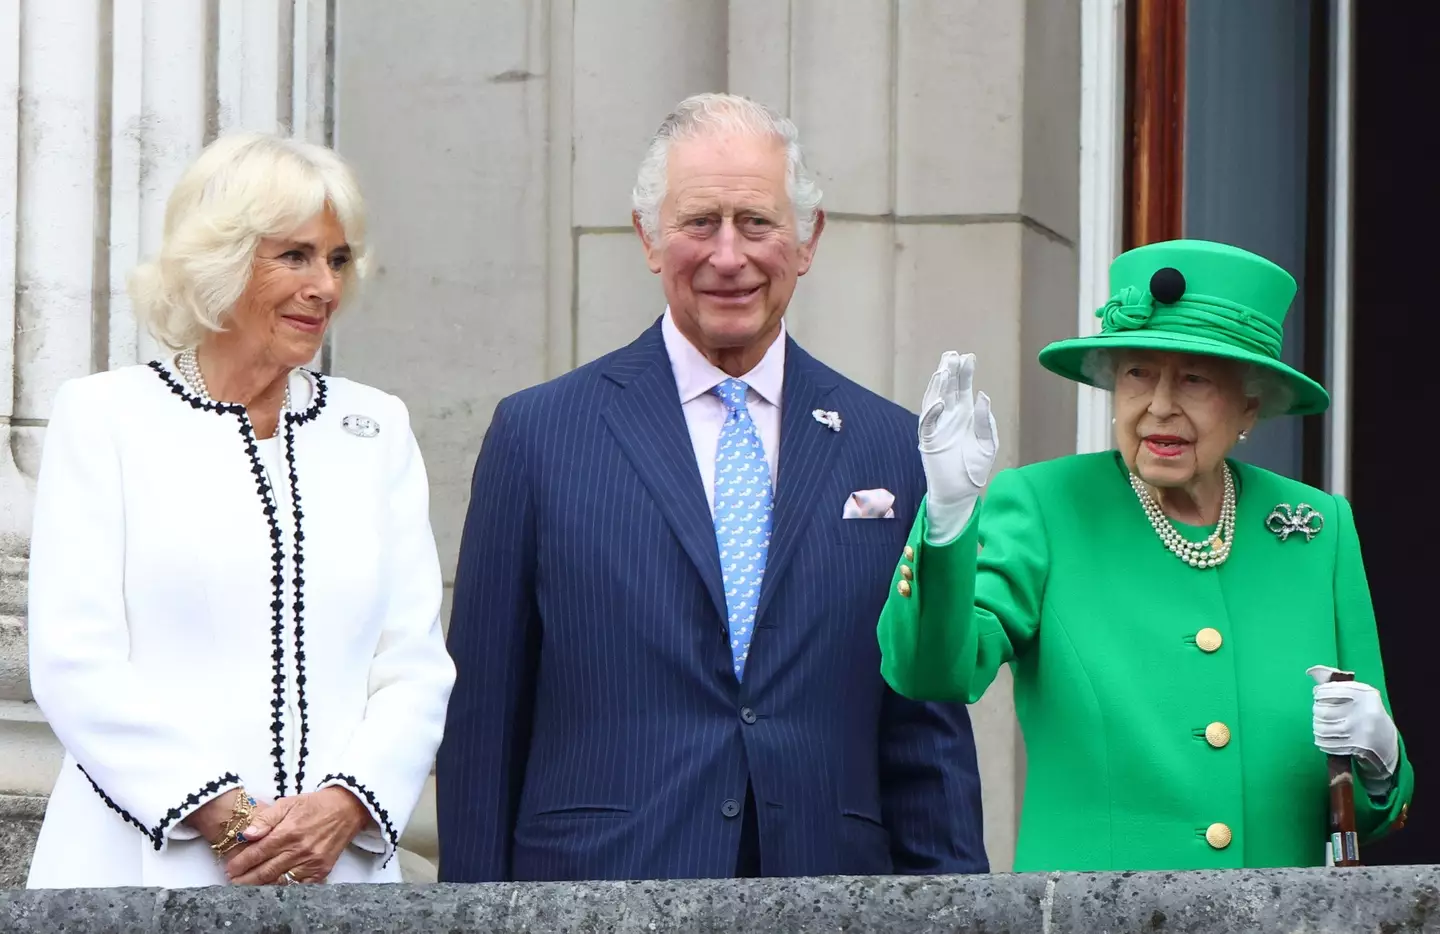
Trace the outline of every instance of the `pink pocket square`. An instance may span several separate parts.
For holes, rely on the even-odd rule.
[[[884,489],[854,491],[846,501],[843,519],[876,519],[881,518],[894,519],[894,494]]]

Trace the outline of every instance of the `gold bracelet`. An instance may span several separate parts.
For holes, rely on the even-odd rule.
[[[222,855],[244,842],[242,835],[244,830],[249,826],[256,806],[255,800],[241,787],[237,791],[230,819],[226,822],[221,838],[210,845],[216,855]]]
[[[212,849],[217,856],[222,856],[241,845],[241,841],[235,836],[227,834],[220,842],[212,845]]]

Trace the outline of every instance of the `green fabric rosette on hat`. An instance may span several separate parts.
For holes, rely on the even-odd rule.
[[[1294,397],[1285,415],[1319,414],[1328,408],[1330,398],[1323,386],[1280,360],[1284,321],[1297,289],[1294,278],[1271,260],[1232,246],[1201,240],[1175,240],[1151,244],[1123,253],[1112,262],[1110,270],[1111,299],[1096,313],[1103,325],[1098,334],[1051,343],[1039,353],[1039,363],[1054,373],[1083,384],[1098,385],[1086,371],[1085,358],[1094,351],[1152,350],[1226,358],[1262,367],[1286,382]]]

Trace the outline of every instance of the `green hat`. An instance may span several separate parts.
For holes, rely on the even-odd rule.
[[[1292,276],[1272,261],[1232,246],[1200,240],[1175,240],[1146,245],[1119,255],[1110,266],[1111,299],[1095,313],[1103,322],[1098,334],[1051,343],[1039,353],[1039,363],[1051,371],[1074,381],[1095,385],[1083,371],[1083,361],[1090,351],[1151,350],[1220,357],[1258,365],[1280,376],[1291,388],[1295,398],[1286,415],[1316,414],[1327,410],[1330,396],[1320,384],[1280,361],[1284,320],[1297,288]]]

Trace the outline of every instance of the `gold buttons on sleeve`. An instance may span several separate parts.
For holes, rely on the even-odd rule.
[[[1212,722],[1205,728],[1205,739],[1213,748],[1222,748],[1230,742],[1231,732],[1227,726],[1220,722]]]
[[[1219,649],[1223,642],[1222,636],[1216,629],[1207,627],[1198,631],[1196,635],[1196,644],[1203,652],[1212,653]]]
[[[1218,822],[1210,825],[1207,829],[1205,835],[1208,844],[1215,849],[1223,849],[1229,846],[1233,838],[1233,833],[1227,825]]]
[[[899,566],[899,574],[901,578],[897,586],[898,593],[903,597],[909,597],[912,591],[911,581],[914,576],[914,567],[904,562],[913,562],[916,553],[912,546],[906,545],[903,552],[904,559]]]

